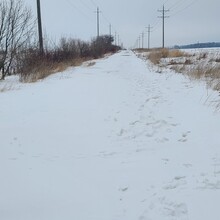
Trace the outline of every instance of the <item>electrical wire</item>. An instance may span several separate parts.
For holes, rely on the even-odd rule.
[[[178,14],[179,14],[183,11],[187,9],[193,5],[194,3],[198,1],[199,0],[195,0],[193,1],[189,4],[180,10],[170,15],[173,17]]]
[[[93,0],[90,0],[93,5],[93,7],[94,5],[96,9],[98,6]]]
[[[74,4],[73,3],[73,2],[69,0],[65,0],[71,7],[75,9],[75,11],[76,11],[82,15],[86,18],[91,22],[92,22],[91,19],[92,18],[89,18],[87,14],[86,14],[78,7]]]
[[[179,6],[177,5],[183,1],[185,0],[180,0],[176,2],[169,7],[169,10],[173,10],[176,6],[177,7]]]
[[[83,0],[78,1],[86,8],[89,10],[87,11],[92,11],[94,9],[90,6],[88,6],[88,4]]]

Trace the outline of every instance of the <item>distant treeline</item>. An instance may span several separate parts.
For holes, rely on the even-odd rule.
[[[182,46],[176,45],[173,47],[176,49],[187,49],[202,48],[209,48],[220,47],[220,42],[209,42],[207,43],[198,43],[186,45],[180,45]]]

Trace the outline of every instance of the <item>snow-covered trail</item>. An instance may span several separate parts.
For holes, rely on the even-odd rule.
[[[99,60],[94,66],[70,69],[64,73],[59,73],[39,83],[21,86],[19,90],[0,93],[0,173],[1,177],[0,186],[0,219],[7,220],[143,220],[203,220],[220,218],[220,140],[219,136],[220,124],[220,113],[214,113],[214,109],[204,104],[207,97],[207,91],[203,86],[174,73],[155,73],[147,63],[137,58],[131,51],[123,51],[108,58]]]

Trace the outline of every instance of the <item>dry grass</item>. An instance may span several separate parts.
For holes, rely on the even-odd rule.
[[[180,50],[175,50],[177,49],[173,50],[169,50],[168,57],[185,57],[190,55]]]
[[[71,61],[68,61],[57,63],[45,61],[45,62],[36,63],[35,67],[31,69],[31,72],[22,73],[22,74],[20,77],[20,81],[26,83],[32,83],[45,78],[52,74],[65,71],[68,67],[75,66],[79,66],[86,60],[78,58]]]
[[[153,64],[158,65],[159,64],[162,57],[160,52],[158,51],[153,51],[149,53],[148,58]]]
[[[207,53],[200,53],[199,57],[197,57],[197,61],[198,60],[206,59],[208,55]]]
[[[213,67],[215,68],[211,68],[207,70],[206,70],[205,74],[207,85],[213,89],[213,90],[220,91],[220,67]]]
[[[158,65],[160,62],[162,58],[170,58],[185,57],[189,57],[190,55],[180,50],[174,49],[176,50],[170,50],[166,48],[162,48],[164,49],[159,49],[153,50],[149,52],[148,58],[153,64]]]
[[[199,80],[200,79],[204,77],[205,77],[206,74],[204,69],[201,65],[197,65],[199,66],[196,66],[196,68],[191,68],[191,69],[184,72],[183,73],[187,74],[190,78]]]
[[[187,74],[190,78],[197,79],[205,79],[208,83],[208,81],[219,80],[220,78],[220,66],[204,66],[203,64],[199,64],[191,67],[191,69],[186,69],[183,73]]]
[[[163,59],[163,63],[162,67],[168,67],[176,72],[184,74],[189,76],[191,79],[198,80],[202,79],[206,81],[207,85],[215,90],[216,90],[220,91],[220,58],[209,59],[208,53],[204,52],[201,53],[196,55],[197,54],[188,54],[180,50],[158,49],[152,51],[148,53],[148,59],[154,64],[158,66],[160,66],[162,59]],[[162,58],[170,58],[172,59],[165,59]],[[214,61],[214,66],[213,64]]]
[[[173,70],[178,73],[184,73],[186,70],[186,66],[184,65],[172,65],[170,69]]]

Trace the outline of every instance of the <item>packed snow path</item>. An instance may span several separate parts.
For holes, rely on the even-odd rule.
[[[59,73],[41,82],[23,86],[18,90],[0,93],[0,220],[197,220],[220,219],[220,140],[219,136],[220,126],[220,113],[214,113],[214,108],[205,105],[208,92],[202,83],[192,82],[180,75],[172,73],[156,73],[147,62],[137,58],[131,51],[123,51],[108,58],[99,60],[95,65],[70,69],[63,73]]]

